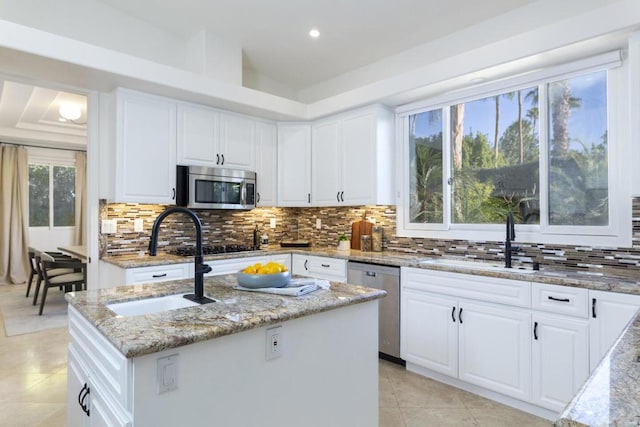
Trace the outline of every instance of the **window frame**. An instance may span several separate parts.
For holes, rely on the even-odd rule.
[[[48,225],[42,226],[32,226],[29,222],[29,229],[40,230],[68,230],[75,229],[77,225],[67,226],[54,226],[54,207],[55,203],[54,196],[54,181],[53,167],[72,167],[76,169],[75,157],[68,157],[64,155],[56,155],[39,153],[35,154],[30,153],[28,160],[28,169],[32,165],[37,165],[48,166],[49,170],[49,202]],[[29,219],[30,222],[30,215],[28,215]]]
[[[504,224],[453,224],[451,216],[451,189],[447,181],[452,175],[451,151],[450,106],[538,85],[540,93],[539,116],[548,118],[546,100],[547,83],[603,70],[607,70],[607,93],[609,226],[566,226],[548,224],[548,120],[539,120],[540,180],[540,224],[516,224],[517,241],[524,242],[602,246],[631,246],[631,185],[628,177],[632,176],[629,156],[623,153],[631,150],[629,115],[629,67],[626,61],[621,61],[621,51],[615,51],[510,78],[463,88],[432,98],[396,108],[396,137],[398,141],[396,163],[398,189],[396,236],[409,237],[466,240],[471,241],[487,240],[498,241],[505,240]],[[409,169],[408,116],[435,109],[442,109],[443,131],[443,160],[444,220],[442,224],[409,223]]]

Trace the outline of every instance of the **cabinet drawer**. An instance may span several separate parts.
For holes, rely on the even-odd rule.
[[[532,305],[533,309],[548,312],[586,318],[588,317],[588,293],[586,289],[564,286],[553,285],[533,282],[532,285]]]
[[[75,308],[69,306],[68,310],[69,332],[74,350],[79,354],[86,365],[92,382],[99,382],[102,389],[126,409],[131,409],[129,388],[132,371],[131,362],[114,347],[108,340],[82,317]]]
[[[293,273],[334,281],[345,282],[346,280],[346,260],[325,257],[309,256],[294,254],[293,257]]]
[[[179,280],[189,277],[189,264],[186,263],[182,264],[175,264],[156,266],[134,268],[126,270],[126,284],[132,284],[158,282],[172,280]]]
[[[476,300],[523,307],[531,307],[530,282],[482,276],[422,269],[410,267],[401,267],[401,285],[403,289],[408,288],[453,296],[468,298]]]
[[[257,263],[266,264],[269,260],[269,256],[261,256],[257,257],[246,257],[229,259],[209,261],[206,262],[213,270],[205,275],[206,277],[230,274],[234,274],[248,266]]]

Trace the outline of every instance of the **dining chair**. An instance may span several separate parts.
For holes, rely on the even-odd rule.
[[[69,292],[75,288],[76,291],[83,290],[86,286],[86,264],[76,259],[57,259],[46,253],[40,253],[40,259],[41,267],[44,279],[44,286],[38,315],[42,315],[43,310],[48,292],[48,288],[53,287],[63,287],[65,292]],[[52,276],[50,272],[61,269],[70,269],[74,272],[64,274],[60,274]]]
[[[34,290],[33,305],[36,305],[41,285],[44,281],[44,275],[41,262],[43,254],[60,261],[78,261],[78,260],[67,255],[64,255],[60,253],[53,253],[40,251],[32,247],[34,251],[34,262],[37,276],[36,285]],[[75,272],[74,268],[57,268],[49,270],[49,277],[52,277],[65,274],[70,274]]]
[[[28,251],[30,271],[29,278],[27,284],[26,297],[29,297],[31,287],[34,277],[35,277],[37,281],[38,275],[36,267],[35,253],[36,249],[28,246]]]

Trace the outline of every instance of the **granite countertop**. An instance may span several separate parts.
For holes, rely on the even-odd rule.
[[[330,283],[330,289],[321,289],[299,297],[284,296],[255,292],[240,291],[232,289],[237,283],[235,274],[205,278],[205,295],[215,299],[214,303],[138,316],[120,317],[107,308],[104,304],[193,292],[193,279],[189,279],[142,285],[136,285],[66,293],[66,299],[126,357],[131,358],[236,333],[309,315],[384,297],[385,291],[334,282]]]
[[[554,423],[555,427],[616,426],[640,426],[640,312],[629,324],[621,336],[604,358],[575,397],[564,410],[559,420]]]
[[[636,294],[640,294],[640,281],[622,277],[556,269],[549,267],[543,267],[540,271],[525,274],[516,269],[512,271],[478,269],[474,269],[442,264],[426,264],[421,261],[438,257],[423,254],[385,251],[381,252],[364,252],[357,250],[352,250],[345,252],[330,248],[279,248],[274,249],[211,255],[204,256],[204,261],[211,261],[235,258],[275,255],[285,253],[321,256],[375,264],[403,267],[411,267],[512,279],[597,290]],[[183,257],[159,252],[157,256],[152,257],[145,253],[137,255],[122,255],[105,257],[101,260],[122,268],[132,268],[180,263],[193,263],[193,257]]]

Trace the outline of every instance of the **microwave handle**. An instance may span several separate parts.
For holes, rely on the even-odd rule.
[[[242,181],[241,183],[241,187],[240,191],[241,191],[240,195],[241,199],[241,203],[242,205],[246,205],[247,195],[246,185],[245,181]]]

